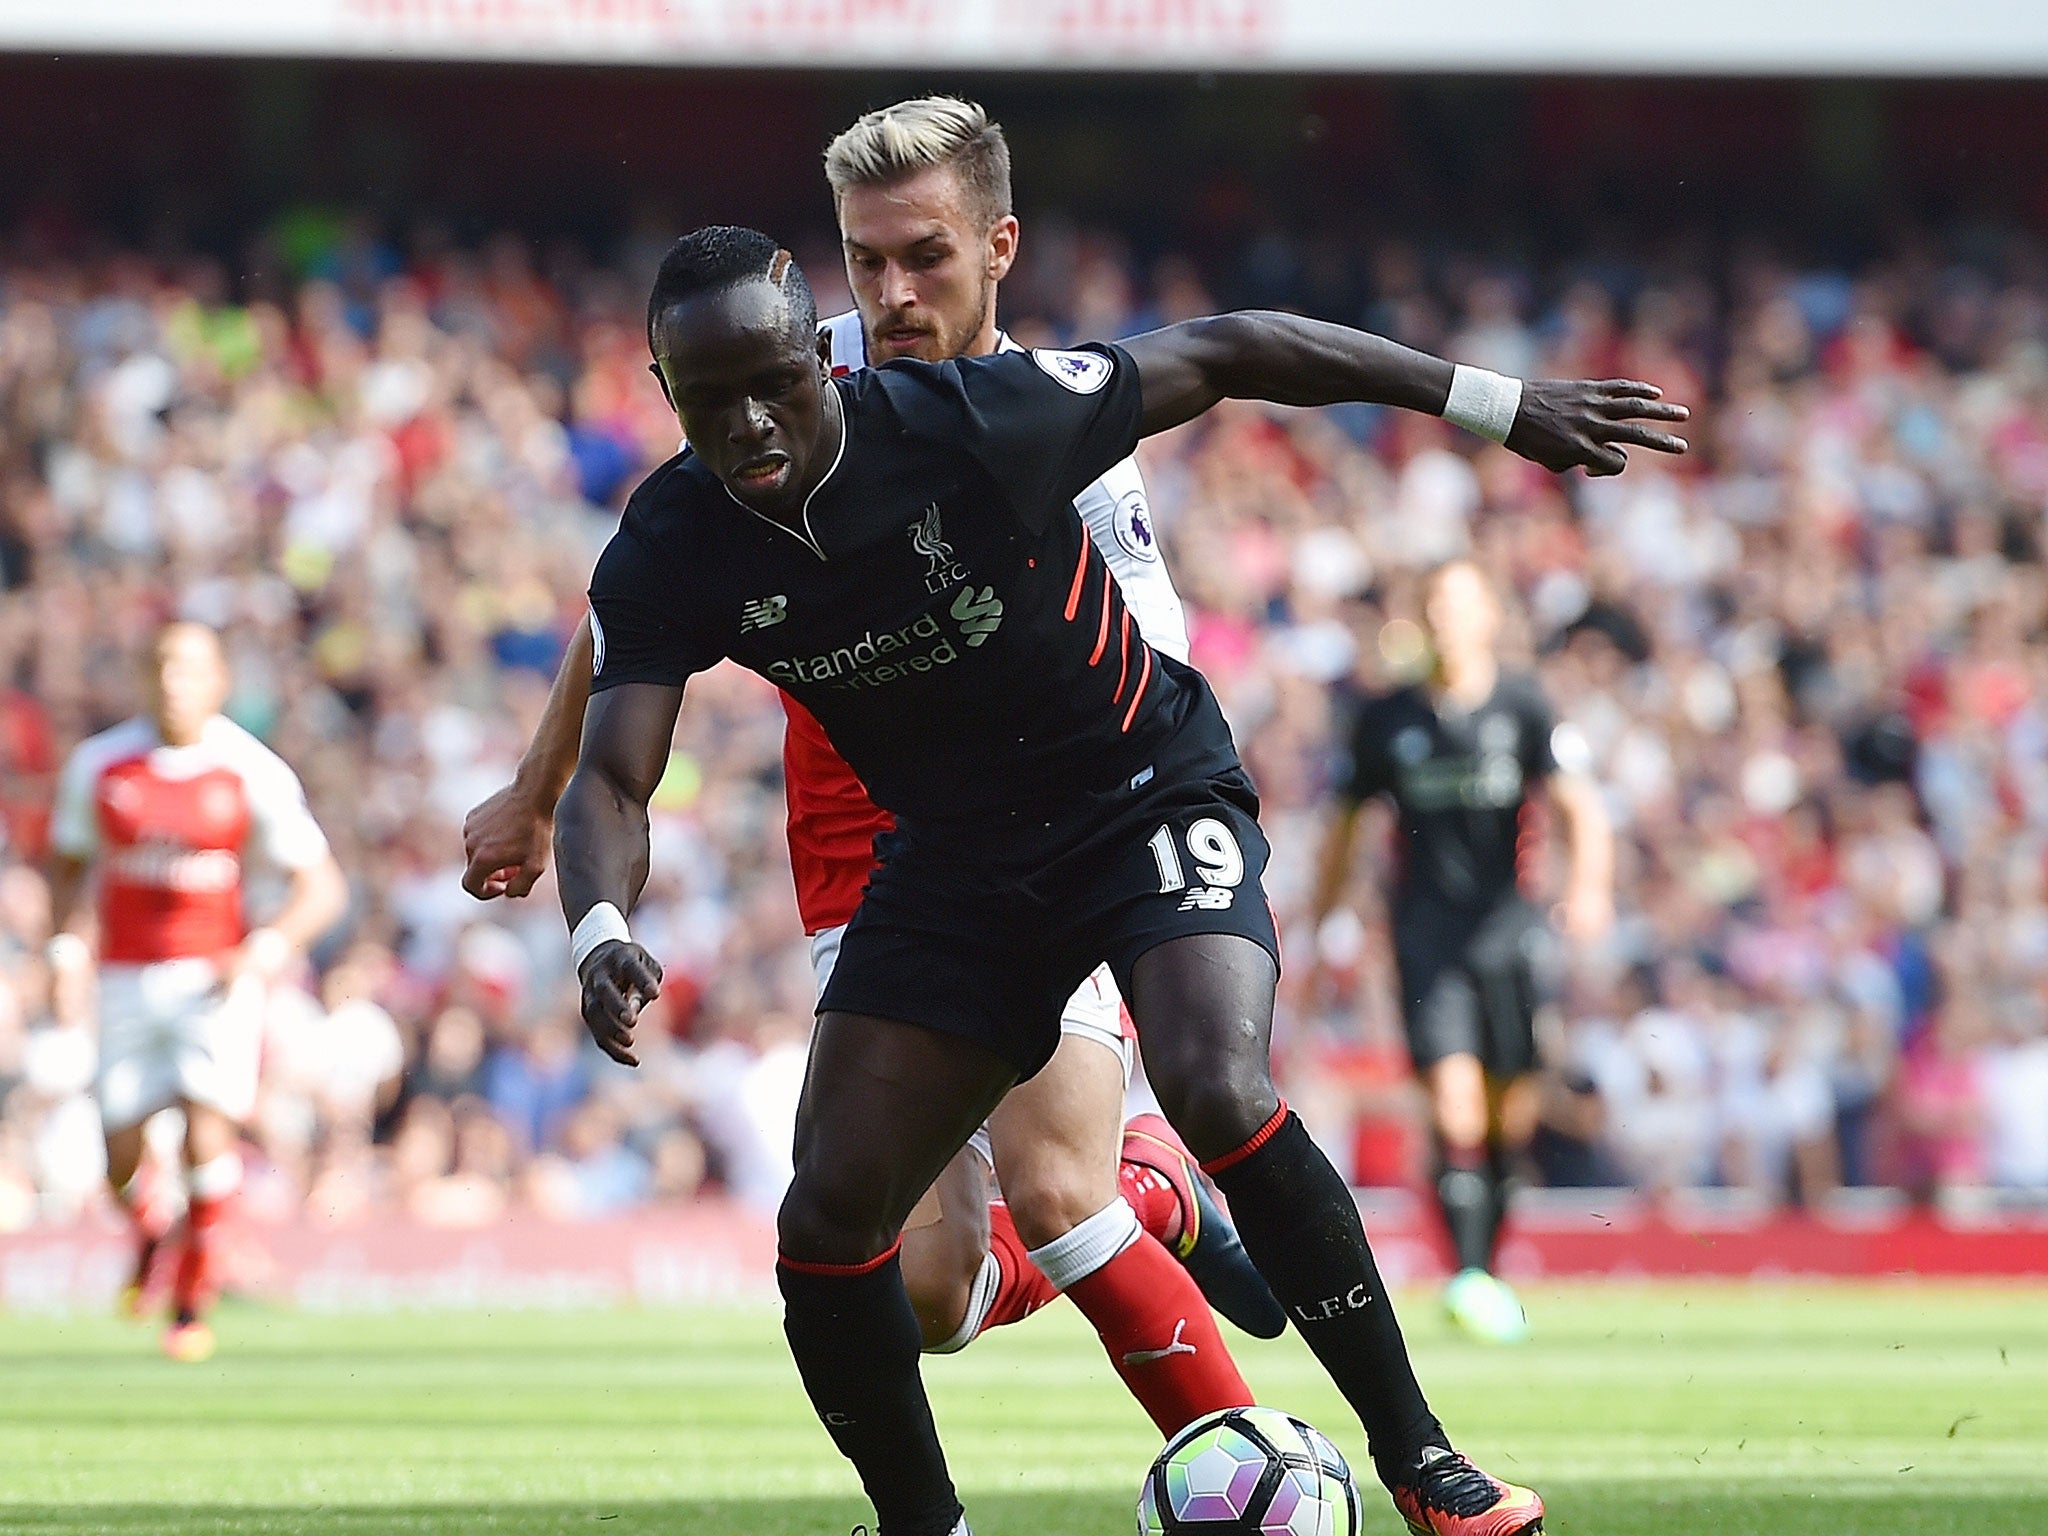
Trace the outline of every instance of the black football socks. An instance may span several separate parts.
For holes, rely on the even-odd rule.
[[[1284,1104],[1274,1120],[1245,1146],[1204,1166],[1229,1199],[1230,1211],[1246,1249],[1309,1346],[1362,1421],[1381,1481],[1392,1486],[1427,1445],[1450,1447],[1417,1382],[1393,1308],[1375,1264],[1356,1205],[1347,1186],[1297,1118]]]
[[[903,1284],[897,1249],[868,1265],[844,1267],[777,1262],[777,1278],[785,1303],[785,1332],[800,1375],[817,1414],[840,1450],[853,1464],[876,1511],[879,1536],[952,1536],[963,1512],[949,1475],[919,1373],[921,1333]]]
[[[1519,1181],[1516,1152],[1499,1141],[1489,1143],[1488,1156],[1492,1200],[1487,1249],[1487,1267],[1491,1270],[1496,1262],[1502,1232],[1510,1210],[1513,1195]]]
[[[1484,1146],[1457,1147],[1440,1144],[1435,1192],[1451,1239],[1458,1269],[1490,1269],[1494,1238],[1498,1228],[1499,1203],[1496,1181]]]

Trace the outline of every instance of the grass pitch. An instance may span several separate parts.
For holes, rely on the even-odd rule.
[[[157,1357],[151,1335],[110,1321],[0,1318],[0,1533],[273,1536],[289,1533],[502,1533],[506,1536],[842,1536],[867,1514],[852,1479],[809,1414],[770,1311],[325,1317],[231,1309],[220,1317],[221,1354],[208,1366],[179,1367]],[[1538,1339],[1520,1350],[1488,1350],[1452,1337],[1419,1292],[1403,1308],[1425,1385],[1459,1442],[1487,1466],[1545,1492],[1556,1536],[2041,1535],[2048,1532],[2048,1291],[1722,1287],[1540,1289],[1527,1295]],[[977,1536],[1124,1536],[1155,1438],[1070,1308],[1058,1307],[926,1369]],[[1362,1436],[1299,1342],[1232,1340],[1261,1398],[1317,1421],[1364,1467]],[[1400,1521],[1369,1485],[1367,1532],[1400,1536]]]

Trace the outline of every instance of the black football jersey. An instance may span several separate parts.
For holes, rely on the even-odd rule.
[[[1137,368],[1118,347],[1012,352],[935,364],[904,361],[834,379],[846,420],[843,446],[825,479],[786,522],[746,508],[687,449],[652,474],[634,493],[590,585],[597,691],[634,681],[674,685],[728,657],[780,686],[812,713],[874,799],[906,833],[1018,856],[1100,819],[1115,801],[1167,773],[1219,774],[1237,766],[1227,729],[1201,676],[1148,648],[1072,503],[1081,490],[1134,450],[1141,416]]]
[[[1533,676],[1503,673],[1485,704],[1465,712],[1414,686],[1366,702],[1354,723],[1348,795],[1356,803],[1383,793],[1392,797],[1398,812],[1401,859],[1397,903],[1431,902],[1485,910],[1516,893],[1523,808],[1532,790],[1558,768],[1553,745],[1554,717]]]

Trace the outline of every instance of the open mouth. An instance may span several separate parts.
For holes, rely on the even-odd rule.
[[[792,472],[792,461],[785,455],[775,454],[751,461],[738,467],[733,473],[733,479],[738,486],[751,491],[769,491],[779,488],[788,481]]]

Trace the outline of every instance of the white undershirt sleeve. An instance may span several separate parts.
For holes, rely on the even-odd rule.
[[[95,785],[101,756],[87,743],[74,750],[64,765],[57,788],[51,826],[51,846],[60,856],[82,862],[89,862],[99,850],[99,832],[95,799]]]
[[[1075,501],[1075,507],[1116,581],[1142,638],[1156,650],[1185,664],[1190,650],[1184,606],[1160,550],[1145,486],[1135,460],[1125,459],[1087,487]]]
[[[299,778],[285,762],[252,737],[239,766],[249,799],[252,822],[251,842],[271,864],[288,872],[306,868],[328,856],[329,842],[311,813]]]

